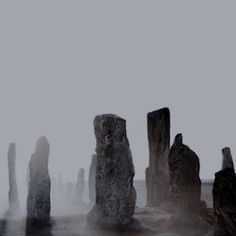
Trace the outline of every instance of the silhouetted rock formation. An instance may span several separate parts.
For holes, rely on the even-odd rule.
[[[146,170],[146,177],[147,199],[147,206],[158,206],[164,202],[167,202],[169,199],[169,172],[168,159],[170,144],[170,113],[168,108],[164,108],[159,110],[148,113],[147,118],[148,131],[149,153],[149,166]]]
[[[187,146],[182,143],[182,134],[178,134],[175,138],[175,140],[170,150],[169,159],[170,178],[171,196],[172,204],[177,212],[182,213],[186,215],[198,215],[200,210],[201,181],[199,177],[199,172],[200,168],[199,159],[197,155]]]
[[[95,204],[96,196],[95,181],[96,183],[96,172],[97,160],[97,156],[94,154],[92,157],[92,158],[89,170],[88,186],[89,188],[89,196],[90,204],[93,206]]]
[[[222,153],[223,157],[222,162],[222,170],[224,170],[226,168],[233,168],[234,170],[234,165],[233,160],[231,155],[231,151],[229,147],[226,147],[222,149]]]
[[[123,229],[133,222],[132,217],[134,213],[136,200],[136,192],[133,186],[134,168],[128,140],[126,134],[126,121],[118,116],[110,114],[96,116],[94,122],[94,126],[97,145],[96,143],[97,161],[96,184],[96,204],[87,216],[88,223],[93,223],[109,227],[121,228]]]
[[[9,179],[9,195],[8,193],[9,201],[9,212],[8,212],[10,217],[15,215],[19,210],[19,200],[17,184],[16,179],[15,163],[16,161],[16,151],[15,147],[16,147],[15,143],[11,143],[9,146],[8,155],[8,161]]]
[[[27,201],[27,225],[32,225],[41,226],[50,224],[50,212],[51,208],[50,201],[50,179],[48,171],[49,144],[46,137],[40,137],[37,143],[35,151],[31,158],[29,165],[30,173],[30,180]]]
[[[213,203],[215,216],[216,230],[216,236],[236,236],[236,176],[233,168],[225,168],[224,170],[220,171],[215,174],[215,180],[213,186]]]
[[[84,187],[85,180],[84,182],[84,172],[85,172],[83,168],[80,168],[79,172],[78,173],[77,182],[75,188],[74,196],[74,200],[73,200],[75,204],[81,205],[83,203],[83,199]]]

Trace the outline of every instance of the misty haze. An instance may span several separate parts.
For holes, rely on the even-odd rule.
[[[228,1],[134,1],[40,1],[0,2],[0,105],[1,109],[0,128],[0,236],[35,235],[57,236],[68,235],[151,235],[197,236],[204,235],[236,235],[236,179],[234,167],[236,152],[235,66],[236,62],[235,3]]]

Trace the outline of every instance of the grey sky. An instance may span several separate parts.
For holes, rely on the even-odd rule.
[[[226,145],[231,147],[234,157],[236,153],[236,138],[235,125],[236,121],[235,92],[236,60],[235,1],[55,1],[14,1],[0,1],[0,8],[0,141],[0,186],[7,186],[7,165],[6,156],[9,142],[17,142],[17,175],[21,184],[25,183],[27,164],[39,136],[46,135],[51,145],[50,162],[50,174],[55,177],[61,171],[65,180],[76,180],[77,172],[80,167],[88,169],[95,146],[93,131],[93,120],[96,114],[107,113],[114,113],[121,116],[127,120],[127,129],[136,171],[136,179],[144,178],[144,171],[148,163],[148,153],[146,127],[146,113],[167,105],[171,111],[171,143],[177,131],[183,133],[184,142],[199,155],[201,162],[201,178],[212,178],[221,165],[221,148]]]

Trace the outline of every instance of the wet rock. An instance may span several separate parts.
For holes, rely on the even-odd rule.
[[[8,162],[9,180],[9,192],[8,196],[9,200],[9,216],[13,217],[14,215],[18,213],[19,209],[19,200],[17,184],[16,177],[15,165],[16,161],[16,147],[15,143],[11,143],[9,146],[8,155]]]
[[[30,174],[30,178],[28,194],[27,201],[27,225],[30,226],[34,225],[39,226],[50,225],[51,221],[50,220],[50,212],[51,208],[50,199],[50,190],[51,186],[50,179],[48,171],[49,144],[46,137],[41,137],[37,142],[35,151],[31,158],[29,165]]]
[[[169,172],[168,159],[170,144],[170,113],[168,108],[165,108],[148,113],[147,118],[148,131],[149,153],[149,166],[146,170],[146,178],[147,200],[147,206],[152,207],[159,206],[163,203],[168,201],[170,196],[169,191]]]
[[[136,193],[133,186],[134,168],[132,160],[132,157],[126,133],[126,121],[115,115],[107,114],[97,116],[94,121],[94,125],[96,140],[97,163],[96,182],[96,204],[87,216],[87,221],[89,224],[98,225],[105,227],[115,227],[123,230],[128,227],[134,222],[132,217],[134,213],[136,200]]]
[[[222,162],[222,170],[224,170],[226,168],[233,168],[234,170],[234,165],[232,157],[230,148],[228,147],[226,147],[222,149],[222,153],[223,157]]]
[[[182,143],[182,134],[178,134],[175,138],[175,140],[170,150],[169,159],[170,179],[171,199],[172,205],[178,213],[182,213],[185,215],[198,215],[200,212],[200,205],[201,185],[201,181],[199,177],[200,165],[198,156],[187,146]]]
[[[236,236],[236,176],[233,168],[225,168],[224,170],[220,171],[215,174],[215,179],[213,187],[213,202],[215,218],[216,230],[216,236]]]
[[[84,180],[84,172],[85,172],[83,168],[80,168],[79,172],[78,173],[77,182],[75,188],[74,197],[74,201],[73,199],[74,204],[79,205],[81,205],[83,202],[84,185],[85,181]]]
[[[90,204],[93,206],[95,204],[96,196],[95,181],[96,183],[96,174],[97,160],[97,156],[94,154],[92,157],[92,158],[89,170],[89,176],[88,180],[89,190],[89,196]]]

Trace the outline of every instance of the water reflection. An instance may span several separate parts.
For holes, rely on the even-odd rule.
[[[51,232],[51,227],[38,227],[26,226],[25,232],[25,236],[53,236],[53,234]]]

